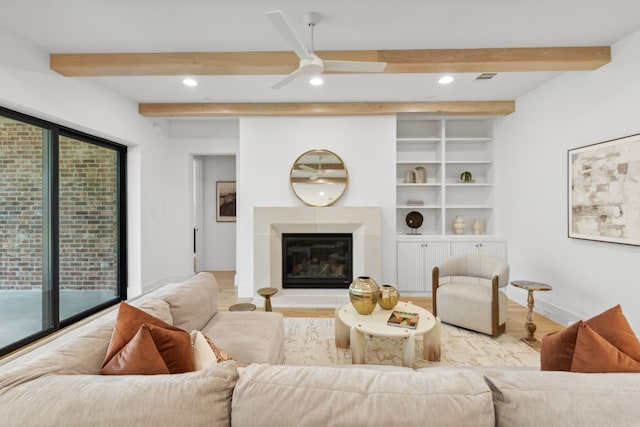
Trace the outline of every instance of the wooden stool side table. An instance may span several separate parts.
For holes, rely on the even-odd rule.
[[[257,290],[257,293],[265,298],[265,304],[264,309],[265,313],[266,311],[271,312],[272,310],[271,300],[270,297],[278,292],[278,288],[269,287],[265,287]]]
[[[527,336],[523,338],[524,341],[529,342],[535,342],[537,341],[534,335],[537,327],[533,321],[533,314],[534,302],[533,291],[548,291],[553,290],[551,286],[547,284],[538,282],[517,280],[511,282],[512,285],[519,288],[524,289],[528,291],[528,297],[527,301],[528,305],[527,320],[524,325],[527,332]]]

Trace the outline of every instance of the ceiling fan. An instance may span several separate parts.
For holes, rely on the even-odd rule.
[[[299,67],[283,79],[271,86],[272,88],[277,89],[281,88],[295,79],[301,76],[315,75],[320,74],[324,71],[346,72],[361,73],[374,73],[384,71],[387,64],[383,62],[351,61],[335,60],[324,60],[318,57],[313,51],[313,32],[315,24],[319,21],[320,15],[314,12],[310,12],[304,15],[304,19],[310,28],[311,43],[308,49],[294,31],[290,23],[282,11],[278,11],[266,12],[266,15],[292,49],[300,59]]]

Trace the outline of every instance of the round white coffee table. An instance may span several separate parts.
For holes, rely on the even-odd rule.
[[[365,334],[375,337],[386,337],[403,338],[403,366],[413,367],[415,362],[415,337],[423,334],[423,358],[432,361],[440,361],[441,329],[440,319],[421,307],[408,303],[400,302],[391,310],[383,310],[378,305],[370,315],[360,315],[350,303],[336,308],[335,333],[336,346],[340,348],[352,348],[352,364],[366,364],[366,347]],[[387,322],[393,310],[415,313],[420,314],[416,329],[412,329],[396,326],[388,326]]]

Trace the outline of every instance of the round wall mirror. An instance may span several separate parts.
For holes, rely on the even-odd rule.
[[[307,205],[318,207],[328,206],[336,202],[342,195],[346,189],[348,181],[348,174],[346,166],[339,156],[329,150],[310,150],[298,157],[291,168],[290,177],[291,188],[296,196]]]

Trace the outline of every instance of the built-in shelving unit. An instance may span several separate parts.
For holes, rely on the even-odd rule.
[[[493,221],[494,193],[494,118],[449,118],[408,115],[398,117],[397,130],[396,189],[397,229],[398,234],[409,234],[411,230],[405,223],[405,216],[412,210],[420,212],[424,218],[424,223],[418,232],[428,235],[454,235],[452,224],[455,216],[461,216],[465,223],[465,234],[473,234],[473,224],[477,221],[481,224],[482,234],[493,234],[495,229]],[[407,182],[407,175],[414,169],[422,166],[426,171],[426,182]],[[466,183],[460,182],[460,176],[465,170],[472,174],[473,182]]]

